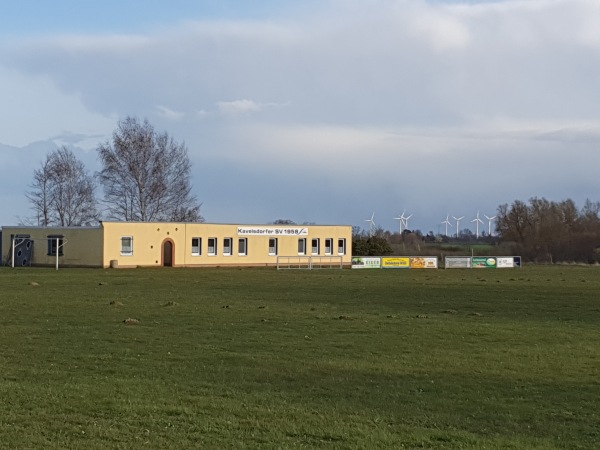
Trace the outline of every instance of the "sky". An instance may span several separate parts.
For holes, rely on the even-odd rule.
[[[475,230],[474,217],[493,216],[499,205],[538,196],[557,201],[571,198],[581,207],[585,199],[600,200],[600,26],[600,3],[596,0],[499,0],[495,1],[413,0],[253,0],[106,0],[102,2],[23,0],[0,3],[0,225],[15,225],[33,216],[25,195],[33,173],[48,153],[62,145],[70,147],[92,175],[100,169],[95,150],[99,144],[110,140],[119,120],[131,115],[149,121],[157,129],[186,144],[193,165],[192,184],[207,222],[261,224],[285,218],[299,223],[344,224],[368,228],[372,214],[376,225],[391,231],[399,230],[398,216],[411,215],[408,228],[444,233],[446,216],[464,217],[459,227]]]

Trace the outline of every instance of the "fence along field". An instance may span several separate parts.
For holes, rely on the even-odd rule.
[[[526,267],[516,270],[394,270],[278,271],[271,269],[161,269],[105,270],[0,269],[0,448],[168,448],[262,448],[596,449],[600,438],[598,425],[600,340],[599,271],[595,267]]]

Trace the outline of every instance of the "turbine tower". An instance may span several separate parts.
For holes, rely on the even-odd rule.
[[[491,224],[497,217],[498,216],[494,216],[488,217],[488,216],[484,214],[484,215],[488,221],[488,235],[491,236],[492,236]]]
[[[476,238],[479,239],[479,225],[480,223],[483,224],[483,222],[479,217],[480,212],[478,211],[475,219],[474,219],[470,222],[475,222],[476,224]]]
[[[405,212],[405,209],[400,216],[393,219],[398,220],[399,220],[399,231],[401,235],[405,218],[404,216]]]
[[[458,217],[452,216],[453,218],[456,222],[456,228],[457,232],[456,234],[457,240],[459,237],[459,227],[460,219],[461,221],[464,217],[465,216]]]
[[[364,221],[369,222],[369,236],[372,237],[374,232],[375,226],[374,217],[374,213],[373,211],[371,218]]]
[[[448,230],[448,226],[452,226],[449,220],[449,214],[447,214],[447,216],[445,220],[440,223],[445,224],[445,233],[446,237],[449,237]]]

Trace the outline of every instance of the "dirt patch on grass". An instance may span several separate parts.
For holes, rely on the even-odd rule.
[[[134,325],[139,325],[140,323],[141,322],[137,319],[133,318],[128,318],[124,320],[123,321],[124,324],[129,326]]]

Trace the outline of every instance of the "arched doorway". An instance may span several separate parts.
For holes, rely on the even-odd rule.
[[[164,239],[162,246],[162,267],[172,267],[174,264],[174,251],[175,247],[173,241],[170,239]]]

